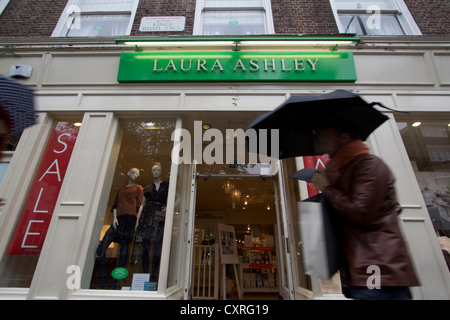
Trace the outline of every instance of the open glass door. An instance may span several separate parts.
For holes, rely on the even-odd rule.
[[[287,212],[286,191],[283,179],[283,168],[282,163],[278,160],[278,172],[274,181],[277,213],[279,241],[278,245],[280,254],[279,280],[280,286],[280,294],[284,300],[290,300],[295,299],[295,292],[293,280],[293,276],[292,261],[289,237],[290,239],[290,227],[289,218]]]
[[[191,293],[191,282],[193,250],[194,246],[193,240],[194,232],[194,224],[196,200],[197,182],[197,166],[196,161],[192,164],[190,190],[188,218],[186,232],[186,251],[187,249],[186,258],[186,262],[184,292],[184,300],[190,299]]]

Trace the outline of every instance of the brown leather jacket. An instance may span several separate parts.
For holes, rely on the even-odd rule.
[[[381,159],[371,154],[360,155],[345,167],[336,185],[325,188],[323,192],[326,198],[340,214],[342,223],[344,248],[350,275],[350,286],[367,286],[367,281],[374,271],[368,271],[369,266],[374,265],[380,268],[381,286],[418,286],[419,282],[415,274],[409,254],[401,232],[399,228],[397,202],[394,184],[394,178],[391,172]]]

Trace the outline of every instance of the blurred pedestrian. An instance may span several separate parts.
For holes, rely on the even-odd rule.
[[[313,175],[312,182],[317,189],[321,190],[326,198],[339,214],[343,233],[343,243],[346,263],[341,272],[343,291],[346,296],[355,299],[372,300],[401,299],[407,300],[411,299],[409,287],[419,285],[409,254],[400,229],[398,219],[399,211],[394,184],[394,177],[390,170],[380,158],[370,154],[368,148],[359,137],[356,128],[348,121],[339,121],[335,119],[324,124],[319,131],[319,142],[324,151],[331,157],[324,171]],[[372,285],[373,278],[378,277],[380,286],[374,289]],[[378,274],[370,270],[380,270]]]

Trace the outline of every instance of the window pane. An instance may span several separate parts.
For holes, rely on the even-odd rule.
[[[78,133],[79,128],[73,124],[82,120],[55,120],[55,127],[52,131],[38,169],[19,219],[5,254],[0,262],[0,287],[29,287],[38,261],[59,193]]]
[[[265,33],[264,12],[260,11],[206,11],[203,15],[203,35],[240,35],[263,34]]]
[[[112,11],[132,11],[133,6],[135,1],[133,0],[124,1],[120,0],[80,0],[79,6],[82,12],[89,12]]]
[[[95,252],[92,256],[97,256],[90,284],[91,289],[147,290],[152,291],[156,290],[158,278],[165,217],[164,210],[167,201],[171,163],[171,156],[172,146],[171,135],[175,128],[175,120],[135,119],[125,119],[120,122],[123,135],[107,207],[104,216],[102,225],[98,227],[99,237],[95,241]],[[123,279],[113,279],[112,271],[118,267],[126,269],[128,275]],[[130,171],[139,171],[137,179],[131,176]],[[138,220],[138,209],[143,204],[142,213]],[[115,217],[119,224],[114,226]],[[141,285],[135,285],[138,281]]]
[[[445,242],[449,243],[450,231],[450,129],[448,121],[433,120],[429,121],[422,121],[421,125],[417,127],[412,127],[412,121],[397,119],[397,125],[399,129],[415,174],[436,233],[442,241],[441,245]],[[450,250],[448,246],[445,250]]]
[[[395,15],[391,15],[383,14],[376,17],[369,15],[341,14],[339,14],[339,17],[344,29],[344,33],[355,33],[358,35],[404,35],[404,32],[399,23]]]
[[[239,0],[217,1],[219,0],[205,0],[204,2],[204,6],[205,8],[218,7],[226,7],[235,8],[252,7],[262,8],[263,6],[263,1],[261,0],[251,0],[247,1]]]
[[[70,37],[83,37],[106,36],[122,36],[127,34],[128,24],[129,26],[130,15],[87,15],[89,16],[82,15],[74,20],[73,27],[69,29],[67,36]]]
[[[368,0],[360,0],[356,1],[352,0],[334,0],[336,7],[339,11],[340,9],[351,10],[366,10],[371,6],[376,6],[380,8],[382,10],[392,10],[396,9],[396,7],[392,0],[382,0],[378,1]]]

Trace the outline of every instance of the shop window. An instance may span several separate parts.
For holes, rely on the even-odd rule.
[[[112,1],[98,0],[69,0],[69,1],[53,33],[52,37],[101,37],[122,36],[130,34],[139,0],[127,0],[123,1],[117,0]]]
[[[169,181],[171,172],[171,153],[173,144],[171,136],[176,124],[176,120],[134,119],[122,119],[120,123],[122,134],[122,138],[106,211],[101,213],[104,222],[96,228],[99,235],[94,241],[95,252],[92,257],[96,256],[90,284],[90,289],[148,291],[157,291],[165,218],[165,210],[169,196]]]
[[[29,287],[43,246],[59,193],[76,140],[81,122],[81,119],[60,119],[54,121],[54,127],[51,132],[40,163],[35,176],[31,183],[30,190],[22,210],[18,215],[18,221],[11,237],[5,253],[0,263],[0,287]]]
[[[270,2],[269,0],[256,0],[242,1],[230,0],[226,1],[208,0],[199,0],[197,4],[196,14],[194,28],[194,34],[205,35],[246,35],[269,34],[274,33],[273,23]]]
[[[399,129],[421,191],[432,223],[444,253],[444,251],[450,252],[450,146],[450,123],[446,121],[430,119],[414,122],[401,119],[397,119],[397,125]]]
[[[408,9],[402,0],[383,0],[379,1],[365,0],[354,1],[348,0],[330,0],[340,33],[353,33],[359,35],[420,35],[421,33]]]

